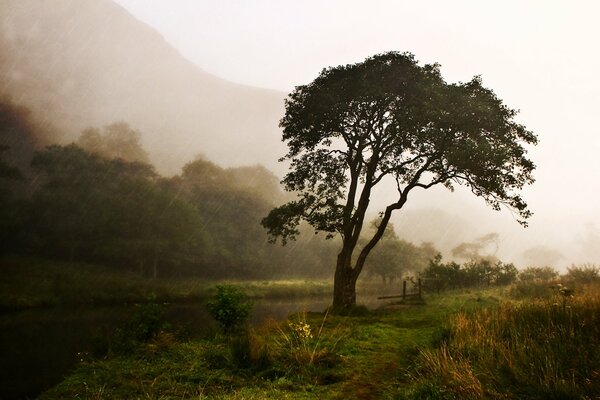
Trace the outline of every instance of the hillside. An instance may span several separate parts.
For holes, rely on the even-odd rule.
[[[284,93],[233,84],[206,73],[185,59],[154,30],[137,20],[121,7],[107,0],[6,0],[0,3],[0,97],[9,98],[18,105],[28,107],[41,122],[56,128],[51,141],[67,143],[75,139],[83,129],[89,126],[103,126],[115,121],[124,120],[142,132],[143,145],[149,152],[152,160],[163,173],[175,173],[184,163],[200,153],[222,165],[229,166],[262,163],[271,168],[275,167],[277,158],[283,154],[278,121],[283,114]]]

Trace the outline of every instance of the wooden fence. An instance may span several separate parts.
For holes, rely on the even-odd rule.
[[[422,299],[422,290],[421,279],[419,278],[416,283],[416,291],[407,292],[407,280],[403,280],[402,294],[399,295],[383,296],[378,297],[378,299],[383,299],[402,298],[403,300],[410,299]],[[414,283],[414,281],[410,283]]]

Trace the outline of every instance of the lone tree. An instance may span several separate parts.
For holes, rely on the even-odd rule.
[[[417,188],[427,189],[440,184],[453,191],[453,184],[465,185],[497,211],[504,205],[514,211],[523,226],[531,213],[517,191],[533,181],[532,174],[535,166],[526,156],[525,144],[537,144],[537,136],[513,120],[516,112],[503,104],[493,91],[484,87],[479,76],[466,83],[448,84],[441,77],[438,64],[420,66],[412,54],[391,52],[371,57],[360,63],[325,69],[311,84],[296,87],[286,100],[286,113],[280,123],[289,152],[280,161],[290,161],[290,170],[282,181],[286,190],[299,194],[297,199],[274,209],[262,221],[273,242],[281,236],[283,244],[297,236],[299,223],[304,220],[318,231],[326,232],[329,239],[339,232],[342,242],[335,269],[333,307],[346,308],[356,305],[356,282],[371,251],[382,237],[393,212],[404,206],[411,191]],[[398,198],[380,212],[381,220],[377,228],[365,245],[357,246],[369,205],[373,188],[382,182],[390,180],[396,184]]]

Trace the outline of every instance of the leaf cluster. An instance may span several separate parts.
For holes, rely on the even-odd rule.
[[[324,69],[312,83],[296,87],[286,100],[286,114],[280,123],[289,152],[281,159],[290,162],[290,170],[283,180],[285,189],[298,194],[298,199],[274,210],[263,222],[273,237],[292,238],[297,234],[296,226],[304,219],[317,230],[331,233],[338,232],[344,237],[358,238],[372,189],[384,179],[395,181],[399,198],[386,209],[386,215],[403,206],[410,191],[416,188],[427,188],[440,184],[452,189],[455,184],[468,186],[474,194],[482,198],[495,210],[505,206],[517,213],[522,224],[531,214],[517,191],[533,181],[534,164],[527,158],[526,144],[537,144],[536,136],[514,120],[517,112],[506,106],[491,90],[484,87],[479,76],[468,82],[451,84],[444,82],[437,64],[420,65],[411,53],[390,52],[371,57],[360,63]]]

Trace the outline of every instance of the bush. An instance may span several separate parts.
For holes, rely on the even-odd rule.
[[[168,323],[164,321],[165,305],[157,303],[151,300],[149,303],[137,305],[133,314],[129,320],[121,327],[116,329],[114,333],[108,336],[106,346],[99,342],[97,345],[105,348],[107,352],[119,354],[130,354],[143,347],[154,352],[163,347],[167,347],[174,342],[174,338],[173,334],[168,332],[171,327]]]
[[[558,276],[558,272],[554,268],[550,267],[527,267],[518,273],[518,278],[520,282],[539,282],[544,283],[549,282],[555,280]]]
[[[207,304],[209,310],[214,319],[219,323],[225,333],[230,334],[243,330],[247,322],[252,306],[252,302],[248,300],[246,295],[237,287],[233,285],[216,285],[217,294]]]
[[[568,281],[572,283],[585,284],[594,282],[600,280],[600,268],[592,264],[585,264],[581,266],[572,266],[567,268],[567,273],[565,277]]]

